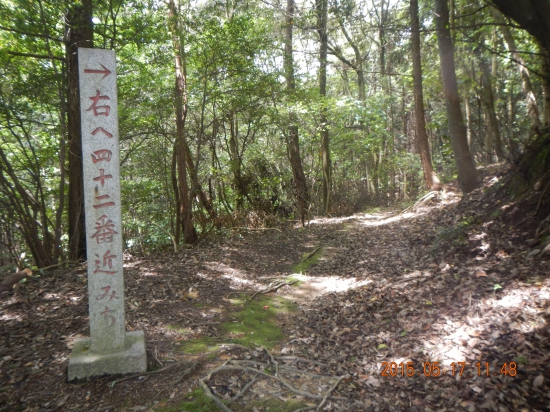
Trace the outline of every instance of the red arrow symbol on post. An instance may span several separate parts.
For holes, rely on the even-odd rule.
[[[86,69],[85,68],[84,73],[99,74],[104,74],[103,79],[109,75],[110,73],[111,75],[111,71],[104,66],[100,63],[98,64],[102,67],[103,67],[104,70],[94,69]]]

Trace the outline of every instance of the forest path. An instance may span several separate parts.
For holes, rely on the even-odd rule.
[[[345,217],[313,220],[307,228],[289,227],[278,230],[233,230],[218,238],[212,237],[192,249],[141,256],[125,255],[127,329],[145,331],[150,370],[161,371],[117,381],[117,377],[104,377],[77,384],[66,383],[66,368],[72,342],[88,333],[85,264],[31,278],[0,299],[0,410],[168,411],[173,410],[214,411],[219,409],[198,389],[200,378],[218,399],[226,400],[241,394],[231,405],[232,410],[290,411],[306,407],[316,409],[321,402],[326,410],[521,410],[548,410],[550,405],[547,364],[550,354],[548,257],[535,258],[528,246],[530,231],[507,218],[511,205],[491,195],[490,183],[496,181],[488,176],[483,187],[457,204],[458,196],[449,192],[435,202],[408,213],[388,210]],[[280,288],[277,292],[250,297],[273,282],[290,281],[298,263],[322,246],[322,256],[310,256],[318,262],[302,270],[305,283]],[[269,377],[245,368],[261,368]],[[407,361],[416,371],[408,377]],[[457,371],[464,364],[462,377]]]

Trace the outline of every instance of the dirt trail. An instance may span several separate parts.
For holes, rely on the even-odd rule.
[[[484,200],[482,188],[459,204],[457,194],[449,193],[409,213],[386,211],[312,221],[308,228],[288,227],[280,231],[234,231],[176,255],[166,252],[145,257],[125,256],[127,329],[145,331],[150,369],[161,373],[145,374],[115,383],[117,377],[104,377],[77,384],[66,384],[66,367],[72,341],[88,333],[85,269],[84,264],[31,279],[0,299],[0,409],[12,411],[102,411],[177,410],[214,411],[219,409],[199,388],[199,380],[218,370],[204,382],[215,397],[227,401],[238,396],[230,405],[233,410],[287,411],[321,406],[326,410],[548,410],[550,405],[547,364],[550,350],[548,258],[534,258],[527,246],[529,232],[506,219],[506,204]],[[250,297],[274,282],[300,280],[294,287],[284,286],[274,293]],[[270,376],[265,376],[246,368],[255,368]],[[460,377],[456,368],[466,368]]]

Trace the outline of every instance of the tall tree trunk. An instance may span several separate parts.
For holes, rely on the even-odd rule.
[[[242,157],[238,147],[239,133],[239,126],[237,117],[232,111],[228,116],[230,127],[230,133],[228,145],[229,146],[230,162],[230,168],[233,174],[235,183],[236,193],[237,191],[236,207],[237,211],[241,211],[244,206],[244,201],[247,197],[247,188],[242,176]]]
[[[464,193],[468,193],[477,187],[481,180],[476,168],[468,146],[466,130],[463,120],[455,70],[454,51],[451,39],[449,27],[449,14],[447,0],[434,0],[435,6],[435,13],[439,52],[441,64],[441,72],[445,97],[449,131],[451,139],[451,143],[457,167],[458,175],[458,182],[461,189]]]
[[[295,111],[290,111],[289,120],[287,142],[291,166],[292,168],[296,194],[299,211],[301,218],[302,224],[304,227],[309,205],[309,195],[300,152],[298,128],[298,121]],[[295,10],[295,5],[294,0],[287,0],[287,7],[285,17],[285,47],[284,62],[286,82],[286,88],[290,95],[294,95],[295,85],[293,55],[293,22]]]
[[[217,216],[217,214],[213,207],[212,203],[204,191],[198,179],[197,169],[195,165],[187,139],[183,139],[183,148],[186,161],[192,183],[199,198],[199,200],[202,205],[206,210],[210,217],[213,221]],[[214,124],[214,130],[213,134],[216,135],[216,127]]]
[[[550,52],[550,36],[547,35],[550,31],[550,2],[543,0],[491,0],[491,3],[499,9],[501,13],[516,21],[521,27],[533,36],[540,42],[545,54]]]
[[[92,4],[90,0],[83,0],[82,5],[76,4],[71,5],[66,15],[65,39],[67,82],[68,93],[67,100],[68,166],[69,189],[68,198],[68,220],[69,254],[71,259],[76,260],[86,257],[86,244],[84,220],[83,181],[82,146],[82,141],[80,119],[80,96],[79,98],[77,51],[79,47],[93,48]]]
[[[323,205],[323,213],[328,215],[331,205],[331,188],[332,184],[331,169],[330,147],[329,142],[329,132],[328,128],[325,104],[327,76],[327,57],[328,47],[327,24],[328,15],[327,4],[328,0],[316,0],[318,34],[320,39],[319,70],[319,90],[323,106],[320,113],[322,169],[323,179],[322,185]]]
[[[471,147],[472,130],[471,121],[471,113],[470,102],[466,94],[465,93],[464,101],[466,128],[467,137],[467,141],[468,147]]]
[[[415,113],[416,138],[421,160],[426,186],[430,189],[439,189],[441,184],[433,168],[425,124],[423,96],[422,71],[421,64],[420,36],[418,10],[418,0],[410,0],[411,27],[412,31],[411,35],[412,47],[413,73],[414,91]]]
[[[496,116],[495,107],[495,101],[491,79],[491,73],[488,63],[480,51],[475,53],[478,55],[480,65],[482,70],[481,81],[481,99],[485,110],[487,121],[486,148],[486,157],[487,163],[494,163],[495,154],[498,161],[502,161],[504,158],[499,124]]]
[[[173,0],[168,1],[169,11],[169,17],[172,33],[172,40],[175,57],[175,104],[176,126],[176,141],[175,145],[176,155],[176,163],[178,175],[177,181],[179,190],[180,208],[179,212],[183,226],[183,237],[184,243],[191,244],[196,242],[197,236],[192,220],[191,202],[187,177],[187,171],[185,151],[186,140],[185,131],[185,123],[187,115],[187,101],[186,78],[185,53],[183,49],[182,35],[182,31],[180,26],[178,8]]]
[[[493,14],[495,18],[496,22],[500,24],[499,28],[502,33],[511,54],[517,65],[521,79],[523,92],[526,96],[528,115],[531,120],[531,124],[533,128],[540,128],[541,126],[536,98],[533,88],[531,84],[529,71],[525,65],[520,53],[519,53],[513,36],[502,15],[496,10],[494,10]]]
[[[177,149],[178,143],[179,142],[175,141],[173,147],[172,153],[171,168],[171,177],[172,189],[174,193],[175,205],[176,220],[175,225],[175,240],[176,244],[179,244],[181,236],[182,221],[183,221],[181,213],[181,204],[180,193],[178,184],[177,161]]]
[[[540,44],[540,53],[542,73],[542,82],[544,98],[544,103],[543,120],[544,124],[548,126],[550,123],[550,56],[547,51],[546,53],[544,49]]]
[[[16,216],[19,229],[38,267],[44,267],[53,263],[52,255],[50,250],[51,244],[49,244],[50,238],[48,231],[45,236],[40,237],[40,232],[44,229],[42,224],[39,220],[40,217],[45,215],[47,211],[42,206],[43,203],[29,192],[20,181],[18,174],[13,168],[7,155],[0,145],[0,186],[7,195],[7,201],[2,202],[8,205],[7,209],[11,214]],[[37,174],[37,169],[32,173]]]
[[[500,12],[517,22],[520,26],[537,39],[539,42],[542,61],[543,76],[544,102],[544,123],[547,124],[550,120],[550,61],[550,36],[547,35],[550,30],[550,2],[537,0],[492,0],[492,4],[497,7]]]
[[[55,216],[53,251],[54,251],[53,260],[56,261],[63,255],[62,244],[62,223],[65,207],[66,166],[66,144],[68,140],[67,129],[67,113],[66,78],[65,73],[60,74],[56,60],[50,44],[50,33],[46,19],[46,14],[41,0],[38,3],[40,10],[41,21],[44,28],[44,34],[49,37],[45,39],[46,47],[55,76],[59,101],[59,110],[58,115],[60,131],[59,160],[60,175],[59,180],[59,201]]]

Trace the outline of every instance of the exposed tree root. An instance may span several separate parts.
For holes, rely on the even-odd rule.
[[[234,412],[229,408],[218,398],[210,391],[210,389],[206,383],[202,379],[198,381],[200,385],[204,391],[206,396],[212,400],[222,411],[227,412]]]
[[[317,253],[323,246],[321,245],[316,248],[306,256],[303,259],[302,258],[300,263],[304,262],[306,261]]]
[[[402,211],[401,214],[402,214],[406,213],[410,211],[414,211],[417,208],[428,203],[433,199],[438,197],[439,193],[436,191],[431,191],[419,199],[414,205],[410,206]]]
[[[228,403],[235,402],[244,396],[259,379],[266,378],[276,380],[293,393],[321,402],[316,406],[311,406],[299,409],[299,411],[315,410],[320,411],[335,390],[344,378],[345,376],[335,377],[319,375],[293,368],[287,365],[280,365],[274,356],[262,346],[262,350],[269,356],[269,360],[265,363],[251,360],[229,360],[222,365],[209,372],[207,376],[199,381],[201,386],[205,392],[206,396],[213,400],[220,409],[226,412],[233,412],[221,399],[212,393],[206,382],[211,380],[212,376],[224,371],[240,371],[250,373],[254,376]],[[315,394],[302,390],[296,388],[284,379],[280,372],[280,368],[292,372],[306,375],[312,378],[336,379],[335,383],[322,395]],[[270,369],[274,370],[274,375],[264,371]],[[244,365],[251,363],[261,369]]]
[[[282,233],[282,231],[280,229],[276,228],[257,228],[239,227],[233,227],[232,229],[246,230],[253,231],[263,231],[274,230]]]
[[[263,290],[255,292],[249,300],[253,300],[256,295],[269,293],[275,291],[284,286],[290,286],[298,282],[298,279],[294,281],[289,283],[283,282],[278,283]]]

